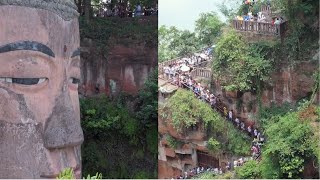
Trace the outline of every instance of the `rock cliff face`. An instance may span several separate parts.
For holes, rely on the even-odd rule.
[[[313,73],[319,68],[318,61],[305,61],[297,64],[293,67],[286,65],[279,65],[275,71],[272,74],[269,81],[268,81],[263,84],[261,102],[262,100],[262,105],[269,107],[273,103],[280,105],[286,102],[294,103],[304,98],[307,98],[311,96],[313,87],[315,82],[312,78]],[[236,115],[242,119],[247,120],[252,123],[254,120],[253,115],[257,112],[258,108],[257,103],[257,94],[252,92],[247,92],[243,93],[237,92],[227,92],[221,89],[219,82],[215,81],[215,88],[216,94],[222,94],[223,100],[226,104],[228,109],[233,109]]]
[[[200,129],[196,131],[189,131],[186,133],[180,134],[176,132],[172,125],[159,117],[158,124],[158,130],[160,137],[158,147],[159,151],[158,162],[158,170],[159,178],[170,178],[178,176],[184,171],[191,167],[194,167],[198,165],[199,152],[208,152],[206,145],[207,141],[206,132]],[[296,102],[311,95],[313,86],[315,82],[312,78],[312,74],[319,68],[317,61],[310,61],[308,62],[302,62],[295,66],[295,68],[291,68],[285,65],[282,65],[277,68],[270,78],[270,80],[263,85],[262,98],[261,99],[263,106],[270,106],[272,102],[273,102],[279,105],[288,102]],[[238,92],[227,92],[222,89],[218,81],[213,82],[215,94],[221,94],[222,97],[228,109],[233,109],[236,115],[238,116],[248,124],[255,124],[254,116],[257,111],[257,95],[251,92],[240,93]],[[182,143],[181,148],[175,149],[171,148],[166,140],[166,135],[169,135]],[[217,158],[220,167],[224,167],[225,160],[229,157],[221,156]],[[317,99],[319,100],[319,94]]]
[[[123,45],[116,45],[109,50],[107,57],[104,57],[102,53],[96,52],[94,48],[82,47],[86,52],[82,53],[83,55],[81,59],[81,92],[86,95],[92,95],[98,93],[105,93],[109,95],[116,94],[120,92],[125,92],[131,94],[135,94],[142,87],[150,72],[155,67],[157,54],[157,50],[154,48],[146,47],[142,45],[133,45],[130,47],[126,47]]]
[[[139,89],[143,86],[146,79],[151,71],[157,64],[157,46],[152,42],[157,41],[157,37],[152,36],[153,31],[157,31],[157,18],[151,17],[138,19],[138,21],[134,19],[115,19],[110,21],[118,25],[115,27],[106,26],[102,28],[108,28],[109,33],[106,42],[102,42],[105,45],[101,46],[102,39],[92,39],[85,37],[81,37],[81,83],[79,89],[80,93],[88,96],[100,93],[104,93],[110,95],[115,95],[121,92],[132,94],[136,94]],[[126,27],[128,30],[122,30]],[[127,33],[121,31],[129,31]],[[118,32],[122,32],[121,36]],[[138,39],[136,36],[142,37]],[[134,29],[134,32],[129,29]]]

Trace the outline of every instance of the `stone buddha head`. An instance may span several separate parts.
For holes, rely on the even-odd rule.
[[[0,178],[54,178],[65,168],[72,167],[77,178],[81,178],[81,145],[83,141],[83,134],[80,124],[80,112],[78,94],[78,86],[80,75],[80,40],[77,7],[72,0],[0,0]]]

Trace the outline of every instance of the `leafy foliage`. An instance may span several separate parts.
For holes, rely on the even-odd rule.
[[[75,179],[73,169],[71,168],[65,168],[58,176],[56,179]],[[89,175],[85,178],[82,179],[102,179],[102,174],[97,172],[95,176],[91,176]]]
[[[181,142],[177,140],[173,137],[168,134],[166,134],[166,139],[169,146],[170,147],[174,149],[176,149],[183,144],[181,143],[183,142]]]
[[[80,35],[81,39],[87,38],[91,39],[95,42],[97,47],[103,47],[107,46],[108,47],[113,46],[113,43],[122,44],[126,46],[132,42],[138,43],[141,42],[146,44],[152,47],[156,47],[158,43],[154,37],[156,37],[158,33],[157,28],[157,24],[151,20],[147,23],[141,24],[138,19],[132,18],[129,20],[124,21],[124,20],[112,18],[107,18],[97,17],[93,19],[88,23],[86,23],[84,18],[80,17],[79,21],[80,31]],[[112,38],[112,42],[108,41]]]
[[[163,61],[172,59],[179,56],[183,56],[199,50],[201,47],[200,42],[197,37],[196,34],[191,32],[187,30],[180,30],[173,26],[169,27],[169,28],[163,25],[159,28],[158,40],[159,38],[158,52],[159,50],[158,56],[159,62],[163,62]]]
[[[281,176],[279,178],[300,178],[304,169],[304,163],[310,158],[314,157],[313,151],[311,148],[314,142],[312,139],[313,133],[311,127],[306,122],[302,122],[299,118],[297,112],[290,112],[283,116],[280,116],[277,121],[270,125],[266,130],[266,134],[268,138],[268,141],[264,149],[263,156],[265,158],[270,158],[274,164],[273,167],[279,167],[279,172],[274,173]]]
[[[220,143],[215,139],[211,137],[208,141],[208,142],[207,146],[210,151],[215,152],[219,151],[220,147]]]
[[[75,179],[74,176],[73,169],[71,168],[66,168],[61,172],[60,173],[57,178],[58,179]]]
[[[93,176],[87,175],[88,176],[84,179],[102,179],[102,174],[101,173],[97,173]]]
[[[197,20],[196,21],[196,26],[195,31],[197,32],[198,36],[199,37],[202,44],[206,44],[208,46],[212,46],[210,45],[214,44],[214,40],[221,34],[221,29],[224,25],[224,23],[220,21],[219,17],[218,16],[215,12],[212,12],[208,13],[204,13],[200,14],[200,18]]]
[[[156,166],[157,150],[157,87],[156,71],[147,80],[143,89],[139,92],[137,97],[122,96],[112,101],[105,96],[92,97],[84,99],[80,99],[81,117],[81,122],[84,132],[85,140],[82,148],[83,170],[85,175],[94,173],[98,171],[108,175],[108,178],[123,178],[144,177],[141,175],[147,175],[150,179],[154,174],[154,170]],[[133,101],[133,106],[127,106],[127,101]],[[138,177],[137,172],[142,172]]]
[[[231,123],[230,122],[226,122],[226,126],[225,133],[226,131],[225,137],[222,144],[222,148],[226,151],[238,156],[249,155],[251,146],[251,139],[247,134],[240,131]]]
[[[270,61],[264,59],[264,56],[253,46],[249,46],[243,38],[238,34],[234,31],[229,31],[220,38],[218,42],[215,50],[216,55],[216,59],[213,63],[213,67],[212,69],[216,77],[225,77],[221,79],[225,89],[230,91],[237,90],[243,91],[253,89],[251,88],[256,88],[255,85],[258,81],[263,81],[267,80],[272,67]]]
[[[195,178],[198,179],[214,179],[215,178],[215,174],[211,172],[205,172],[201,174],[197,177]]]
[[[260,177],[260,170],[258,164],[258,162],[254,160],[251,160],[247,162],[242,166],[238,167],[236,167],[236,176],[240,179],[256,179]]]
[[[173,126],[179,133],[184,129],[201,122],[207,127],[209,125],[217,131],[221,131],[222,123],[220,120],[220,115],[216,112],[212,111],[211,107],[206,103],[204,103],[197,99],[191,91],[183,90],[179,89],[169,100],[167,105],[169,110],[168,114],[171,120]]]

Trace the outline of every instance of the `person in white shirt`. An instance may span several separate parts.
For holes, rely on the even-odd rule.
[[[232,116],[233,114],[231,109],[228,114],[228,118],[231,122],[232,120]]]

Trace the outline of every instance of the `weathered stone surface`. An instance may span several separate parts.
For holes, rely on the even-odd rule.
[[[226,91],[226,97],[229,98],[237,98],[237,91]]]
[[[99,92],[109,94],[109,95],[116,94],[120,92],[126,92],[131,94],[135,94],[143,87],[144,83],[148,76],[155,66],[157,61],[157,49],[144,46],[137,46],[133,44],[132,46],[128,47],[121,45],[115,45],[109,49],[107,57],[105,57],[101,54],[96,54],[96,49],[90,48],[88,55],[82,55],[81,64],[81,80],[83,88],[81,93],[89,96],[95,94],[97,85],[99,86]]]
[[[262,89],[262,98],[261,98],[263,106],[270,106],[272,102],[279,105],[288,102],[296,102],[301,99],[311,95],[314,82],[312,78],[312,74],[319,68],[318,61],[304,61],[297,64],[293,68],[286,64],[280,64],[276,71],[272,73],[269,81],[264,84],[265,89]],[[222,98],[225,103],[229,97],[233,100],[231,104],[230,103],[226,103],[228,109],[233,109],[236,115],[240,117],[243,120],[248,119],[249,113],[253,113],[257,112],[257,104],[253,104],[252,109],[248,108],[250,101],[257,102],[257,97],[250,92],[246,92],[241,96],[242,105],[240,110],[235,109],[236,105],[237,99],[231,97],[230,93],[222,93],[223,91],[218,81],[214,81],[215,85],[217,94],[221,94],[224,96]]]
[[[173,157],[177,156],[175,154],[175,153],[174,149],[170,148],[165,148],[165,150],[166,156]]]
[[[0,8],[0,47],[4,47],[8,44],[19,42],[14,46],[10,46],[10,51],[0,51],[0,58],[0,157],[0,178],[54,178],[65,168],[70,167],[74,169],[76,177],[81,177],[81,159],[80,146],[83,140],[83,134],[80,125],[80,115],[79,102],[76,79],[80,79],[80,56],[72,57],[74,53],[80,46],[78,18],[73,18],[66,22],[59,14],[40,8],[23,7],[24,3],[39,2],[41,1],[2,1]],[[18,43],[22,41],[29,42],[36,42],[42,46],[31,44]],[[17,3],[9,5],[2,5],[11,2]],[[24,84],[21,82],[29,82]]]
[[[170,179],[174,177],[180,176],[181,174],[181,170],[178,169],[168,165],[167,162],[166,162],[159,160],[158,163],[158,178],[161,179]]]
[[[75,5],[73,0],[0,0],[0,6],[3,5],[7,5],[20,6],[34,8],[47,10],[52,12],[58,15],[64,19],[66,20],[70,20],[79,16],[79,14],[77,11],[77,6]]]

